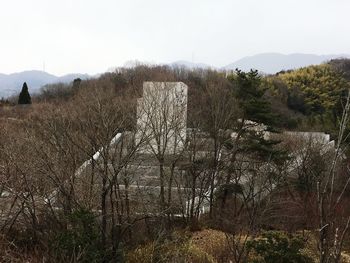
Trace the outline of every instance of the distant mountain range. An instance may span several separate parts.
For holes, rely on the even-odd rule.
[[[283,70],[294,69],[311,65],[316,65],[337,58],[350,58],[350,55],[345,54],[325,55],[302,54],[298,53],[286,55],[278,53],[264,53],[251,56],[245,57],[221,68],[214,67],[210,65],[202,63],[195,63],[183,60],[167,64],[171,67],[185,67],[191,69],[196,69],[201,68],[205,69],[210,68],[220,70],[234,70],[238,68],[245,71],[248,71],[253,68],[258,70],[263,73],[269,74],[273,74]],[[90,76],[86,74],[70,74],[59,77],[42,71],[33,70],[10,74],[0,74],[0,97],[7,97],[13,95],[17,95],[20,91],[24,81],[28,83],[30,93],[38,92],[41,87],[47,84],[57,83],[61,82],[66,83],[72,82],[76,78],[85,79],[98,76]],[[144,63],[136,61],[132,61],[125,64],[124,67],[133,67],[141,64],[150,65],[153,63]],[[114,72],[115,68],[109,70]]]
[[[344,54],[326,55],[322,55],[304,54],[298,53],[286,55],[278,53],[263,53],[252,56],[248,56],[238,60],[225,66],[220,68],[216,68],[212,66],[206,64],[200,63],[194,63],[187,61],[178,61],[168,64],[173,67],[176,66],[183,66],[191,69],[202,68],[211,68],[221,70],[235,70],[236,68],[240,69],[244,71],[248,71],[251,69],[255,69],[263,73],[269,74],[273,74],[278,72],[282,70],[294,69],[311,65],[317,65],[335,58],[350,58],[350,55]]]
[[[278,72],[284,70],[294,69],[311,65],[317,65],[328,61],[332,59],[339,58],[350,58],[350,55],[345,54],[323,55],[304,54],[298,53],[286,55],[277,53],[265,53],[256,55],[245,57],[222,68],[228,70],[233,70],[238,68],[244,71],[248,71],[252,68],[264,73],[273,74]]]
[[[204,63],[195,63],[183,60],[179,60],[169,64],[168,65],[172,67],[184,67],[192,69],[196,69],[201,68],[205,69],[210,68],[216,68],[214,67]]]
[[[29,93],[34,93],[38,92],[41,87],[47,84],[58,83],[70,83],[76,78],[86,79],[90,77],[89,75],[85,74],[70,74],[59,77],[48,73],[43,71],[33,70],[31,71],[25,71],[17,73],[7,74],[0,74],[0,97],[8,97],[13,95],[17,95],[20,91],[24,82],[27,82],[29,89]]]

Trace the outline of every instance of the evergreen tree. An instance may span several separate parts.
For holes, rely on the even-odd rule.
[[[73,89],[78,89],[80,85],[82,80],[80,78],[76,78],[75,80],[74,78],[73,85]]]
[[[252,121],[263,124],[268,126],[268,129],[272,129],[277,123],[278,116],[272,112],[271,105],[264,96],[266,90],[262,86],[262,81],[259,75],[257,70],[252,70],[247,73],[237,69],[236,74],[229,79],[235,84],[236,90],[236,96],[239,102],[241,108],[243,112],[243,119]]]
[[[235,90],[235,95],[239,103],[242,113],[241,124],[247,121],[251,121],[259,125],[262,130],[258,131],[254,129],[248,129],[242,134],[243,140],[241,151],[248,153],[254,153],[262,159],[277,161],[275,162],[282,161],[286,158],[285,152],[281,152],[273,147],[280,142],[264,138],[264,133],[270,131],[277,132],[279,116],[272,111],[270,104],[264,96],[266,90],[263,87],[261,78],[256,70],[252,70],[247,73],[237,69],[235,75],[229,76],[229,80],[234,84]]]
[[[18,104],[31,104],[31,97],[28,90],[28,86],[27,86],[26,82],[24,82],[22,88],[22,89],[19,95]]]
[[[229,171],[235,169],[237,158],[237,154],[242,154],[248,156],[262,163],[273,162],[277,165],[282,164],[288,157],[287,153],[275,147],[281,142],[265,137],[266,133],[272,131],[276,132],[276,125],[278,116],[273,112],[270,104],[264,96],[266,90],[263,86],[261,78],[256,70],[252,70],[246,73],[237,69],[235,74],[228,76],[228,79],[232,84],[234,95],[239,105],[241,114],[237,124],[236,130],[237,138],[239,138],[239,144],[234,140],[228,140],[225,144],[226,148],[233,153],[230,161],[232,166],[228,168]],[[239,190],[231,180],[231,171],[226,175],[225,184],[221,188],[220,198],[222,198],[220,207],[224,210],[228,194],[233,191],[239,194]]]

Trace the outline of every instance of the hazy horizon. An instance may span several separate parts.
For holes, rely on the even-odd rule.
[[[124,1],[102,0],[103,1],[71,0],[51,1],[37,0],[31,1],[15,0],[3,2],[0,12],[1,35],[0,64],[0,72],[5,74],[27,70],[44,70],[58,76],[74,72],[94,74],[106,71],[110,67],[121,66],[127,61],[136,60],[154,63],[169,63],[180,60],[206,64],[221,67],[247,56],[263,53],[278,53],[287,54],[300,53],[322,55],[350,53],[350,37],[346,35],[349,18],[346,14],[350,8],[350,2],[345,0],[312,0],[308,1],[294,0],[279,1],[275,0],[221,1],[200,0],[170,2],[155,0],[145,2],[140,0]]]

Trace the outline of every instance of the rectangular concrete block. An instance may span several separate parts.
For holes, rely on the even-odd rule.
[[[139,152],[145,153],[162,154],[177,154],[183,150],[186,140],[187,118],[187,108],[188,86],[181,82],[144,82],[143,87],[143,97],[137,100],[137,126],[136,143],[141,143]]]

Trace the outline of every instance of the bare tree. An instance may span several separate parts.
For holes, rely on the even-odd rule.
[[[339,168],[342,162],[346,148],[346,141],[349,135],[346,132],[349,121],[350,99],[350,92],[348,91],[347,97],[339,127],[337,142],[331,162],[330,167],[323,177],[318,180],[317,185],[317,191],[318,195],[317,199],[319,223],[319,242],[320,262],[325,263],[332,262],[336,263],[341,262],[341,255],[343,248],[345,238],[348,233],[350,225],[350,216],[339,213],[338,209],[341,205],[343,201],[344,195],[348,187],[350,180],[350,171],[349,167],[346,176],[345,182],[342,186],[338,184],[341,174]]]
[[[203,119],[203,128],[208,134],[212,141],[210,143],[211,148],[210,151],[212,155],[210,162],[211,166],[209,198],[209,207],[210,205],[209,213],[211,218],[213,213],[214,193],[218,183],[222,183],[222,181],[219,177],[220,173],[223,169],[223,164],[222,155],[227,142],[232,140],[231,135],[239,114],[239,110],[231,89],[232,88],[227,81],[220,79],[213,78],[209,80],[204,91],[201,91],[199,105],[206,106],[201,108],[199,118]],[[230,180],[228,177],[226,181]]]
[[[172,193],[176,163],[181,157],[185,148],[187,129],[186,131],[187,111],[187,86],[182,83],[170,82],[145,82],[144,89],[143,98],[138,100],[138,112],[137,116],[138,122],[138,132],[144,134],[148,138],[141,148],[139,152],[153,156],[157,161],[159,169],[160,205],[160,211],[164,212],[170,209],[172,198]],[[168,197],[166,201],[166,191],[165,190],[167,184]],[[167,175],[165,167],[169,167]]]

